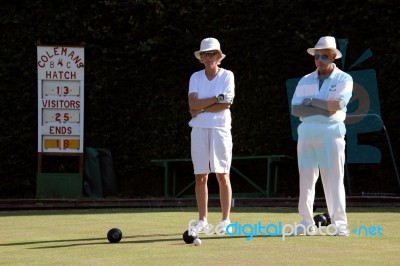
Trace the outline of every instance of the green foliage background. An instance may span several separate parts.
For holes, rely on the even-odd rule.
[[[203,38],[211,36],[218,38],[226,57],[221,66],[235,72],[236,98],[232,109],[233,121],[234,155],[296,154],[296,143],[292,140],[285,81],[290,78],[299,77],[314,70],[314,64],[306,52],[321,36],[328,35],[349,40],[345,70],[367,49],[371,48],[374,56],[352,70],[376,68],[382,117],[391,136],[396,158],[400,158],[398,149],[399,141],[399,95],[398,76],[400,41],[400,7],[395,0],[343,1],[272,0],[260,1],[222,0],[218,1],[108,0],[66,1],[44,0],[20,0],[0,2],[1,37],[0,50],[0,129],[0,198],[34,198],[37,167],[37,77],[36,54],[37,42],[52,45],[85,45],[85,146],[107,148],[111,150],[122,197],[162,196],[163,188],[162,171],[150,164],[150,159],[190,157],[187,96],[188,82],[191,74],[202,68],[193,55]],[[359,140],[377,146],[382,152],[382,163],[377,165],[349,165],[353,192],[371,191],[398,192],[384,133],[374,133]],[[296,168],[287,174],[286,186],[281,195],[296,195],[298,174]]]

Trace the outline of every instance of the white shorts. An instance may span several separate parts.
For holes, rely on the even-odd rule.
[[[207,174],[211,172],[216,173],[229,173],[232,159],[232,140],[231,131],[228,129],[200,128],[193,127],[191,134],[191,153],[194,170],[194,174]]]

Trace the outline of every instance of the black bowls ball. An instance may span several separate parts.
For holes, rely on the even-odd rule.
[[[190,234],[188,230],[186,230],[183,234],[183,239],[186,244],[192,244],[197,237],[197,235],[195,231],[193,230],[190,231]]]
[[[316,226],[318,227],[322,226],[326,226],[327,225],[327,221],[326,217],[322,214],[318,214],[314,216],[314,221]]]
[[[116,228],[113,228],[109,230],[107,234],[107,238],[110,243],[118,243],[122,238],[122,233],[120,229]]]

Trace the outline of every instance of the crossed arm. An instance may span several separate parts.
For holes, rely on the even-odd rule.
[[[203,99],[198,99],[198,94],[196,93],[190,93],[188,96],[189,107],[189,111],[192,117],[194,117],[203,112],[219,112],[224,110],[229,109],[231,104],[225,103],[217,103],[217,101],[216,97],[205,98]]]
[[[344,107],[345,103],[343,100],[338,100],[334,99],[326,100],[312,98],[307,98],[303,100],[302,104],[298,105],[292,105],[292,109],[291,114],[297,117],[305,117],[313,115],[323,115],[328,117],[336,113],[336,111],[340,110]]]

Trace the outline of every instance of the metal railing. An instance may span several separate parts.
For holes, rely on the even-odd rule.
[[[369,114],[361,114],[351,115],[347,115],[348,118],[361,117],[373,117],[377,118],[380,123],[381,123],[386,137],[391,159],[394,172],[396,178],[399,186],[400,188],[400,179],[397,167],[396,161],[394,155],[393,150],[390,139],[389,134],[386,128],[380,115],[373,113]],[[351,195],[351,191],[349,178],[348,174],[347,163],[346,165],[346,169],[348,185],[349,194]]]

